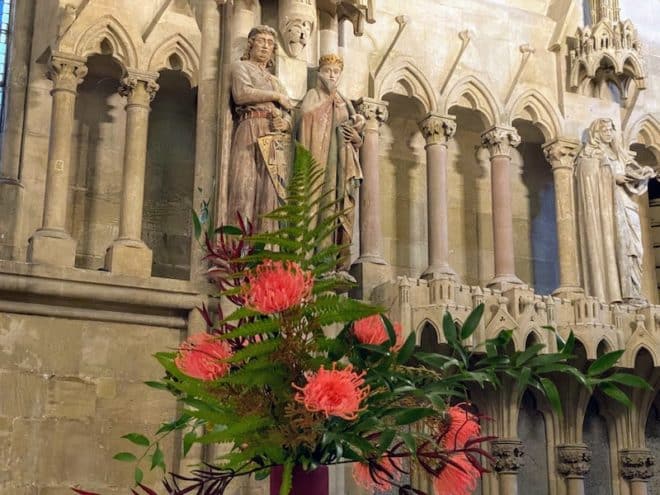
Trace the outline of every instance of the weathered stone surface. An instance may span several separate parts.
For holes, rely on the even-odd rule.
[[[46,403],[47,382],[44,376],[27,373],[19,373],[11,372],[0,373],[0,390],[2,390],[2,400],[0,400],[0,416],[13,417],[39,417],[43,415]]]
[[[94,416],[96,412],[96,397],[94,385],[77,378],[51,378],[48,383],[48,399],[46,407],[45,416],[84,420],[88,420]]]

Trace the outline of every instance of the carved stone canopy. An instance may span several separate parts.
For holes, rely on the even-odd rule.
[[[557,472],[561,475],[567,478],[583,478],[590,471],[591,451],[585,444],[576,444],[574,445],[561,445],[557,447],[558,462],[557,465]]]
[[[318,0],[318,8],[329,13],[333,16],[337,16],[338,21],[346,19],[353,25],[354,36],[362,36],[364,32],[365,23],[375,23],[375,0]]]
[[[625,449],[620,451],[619,456],[621,467],[621,475],[624,479],[632,481],[641,481],[650,479],[654,475],[655,456],[647,449]]]
[[[639,89],[645,89],[645,73],[644,62],[641,51],[641,44],[636,29],[630,20],[623,21],[602,18],[593,25],[578,29],[574,37],[568,39],[568,49],[569,57],[568,64],[570,89],[589,96],[600,96],[592,93],[594,87],[598,87],[604,84],[613,83],[618,89],[624,106],[629,94],[630,84],[633,79]]]

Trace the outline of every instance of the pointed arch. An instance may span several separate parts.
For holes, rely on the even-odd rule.
[[[180,33],[177,33],[160,42],[160,43],[152,49],[147,45],[146,50],[149,54],[148,70],[151,72],[157,72],[164,69],[180,70],[189,79],[192,88],[197,86],[199,66],[199,55],[194,45]],[[173,56],[177,57],[180,62],[180,66],[173,66],[172,61]]]
[[[387,93],[392,92],[414,98],[418,100],[423,104],[425,113],[431,112],[437,110],[437,101],[434,90],[425,75],[417,68],[413,59],[405,57],[398,57],[386,65],[374,82],[374,93],[377,99],[381,99]]]
[[[644,350],[649,353],[653,361],[653,365],[656,367],[660,366],[660,357],[657,352],[652,351],[652,346],[647,345],[644,343],[639,343],[636,347],[631,350],[630,354],[632,357],[631,363],[633,368],[637,360],[638,354]]]
[[[421,345],[422,341],[422,335],[427,328],[430,328],[434,330],[436,339],[436,342],[441,343],[441,333],[438,327],[434,322],[427,318],[424,318],[420,323],[417,328],[415,332],[416,336],[415,341],[416,339],[416,345]]]
[[[551,103],[545,96],[535,89],[530,89],[517,96],[509,107],[506,112],[507,117],[505,121],[510,123],[517,118],[521,118],[530,121],[540,129],[544,136],[546,143],[560,136],[562,127],[561,122],[561,118],[556,106]]]
[[[633,144],[641,144],[651,149],[656,155],[660,157],[660,120],[652,114],[646,114],[639,119],[626,131],[626,144],[629,146]]]
[[[469,75],[459,80],[448,92],[442,108],[442,113],[447,114],[449,109],[454,106],[460,106],[469,108],[478,111],[483,114],[486,120],[485,124],[488,127],[499,123],[502,113],[496,100],[487,86],[473,75]]]
[[[85,58],[94,54],[108,54],[106,46],[110,48],[110,54],[120,62],[124,68],[138,68],[138,55],[136,44],[127,30],[121,22],[115,17],[111,15],[106,15],[101,17],[78,37],[74,43],[74,54]]]

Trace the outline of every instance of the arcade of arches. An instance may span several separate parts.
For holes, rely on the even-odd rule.
[[[201,247],[193,237],[190,210],[205,205],[220,218],[227,213],[233,125],[229,69],[245,50],[248,31],[261,23],[280,31],[274,71],[298,111],[322,55],[341,54],[346,66],[338,88],[364,117],[363,179],[358,196],[350,269],[359,284],[354,296],[385,304],[423,349],[443,351],[441,320],[447,310],[459,323],[480,303],[486,307],[475,343],[511,328],[516,350],[539,342],[554,350],[556,336],[575,332],[581,366],[613,349],[626,349],[618,365],[645,377],[654,391],[631,391],[632,409],[619,408],[602,395],[591,396],[574,383],[558,383],[565,414],[557,416],[543,399],[507,383],[502,393],[473,390],[474,407],[495,419],[485,429],[500,438],[492,446],[496,469],[483,477],[477,492],[486,495],[660,495],[660,367],[660,184],[653,177],[660,168],[660,46],[656,34],[659,18],[653,3],[630,0],[414,0],[52,0],[12,1],[0,155],[0,390],[7,391],[0,400],[0,493],[60,495],[76,484],[107,494],[126,493],[134,474],[109,458],[121,448],[120,435],[127,431],[151,432],[177,414],[174,401],[142,386],[160,372],[151,354],[205,328],[195,308],[208,301]],[[593,163],[648,171],[629,198],[634,228],[608,236],[602,226],[614,223],[605,213],[623,214],[616,204],[593,204],[583,172]],[[364,495],[341,467],[331,473],[332,495]],[[264,494],[266,485],[252,480],[235,487],[235,494]],[[170,444],[168,464],[185,470],[189,462]],[[305,21],[305,36],[292,40],[282,27]],[[602,179],[599,187],[613,197],[623,185]],[[590,246],[595,235],[611,248],[611,258]],[[594,273],[608,280],[614,265],[614,293]],[[144,480],[153,484],[159,475],[152,471]],[[201,450],[191,454],[195,460],[209,455]],[[135,413],[137,402],[150,406]]]

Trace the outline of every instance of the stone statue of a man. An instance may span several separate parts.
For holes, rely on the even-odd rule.
[[[365,123],[364,117],[356,113],[350,101],[339,93],[337,88],[344,66],[342,58],[337,55],[325,55],[320,58],[317,85],[306,93],[302,103],[297,135],[301,144],[310,150],[315,159],[325,170],[323,192],[329,202],[337,201],[337,208],[343,210],[337,230],[332,241],[339,245],[349,245],[352,240],[354,219],[355,194],[362,177],[359,159],[359,149],[362,144],[361,132]],[[344,252],[344,263],[337,268],[347,269],[349,259]],[[335,211],[327,211],[326,214],[333,215]]]
[[[233,63],[231,71],[231,90],[234,118],[234,128],[229,168],[227,221],[233,222],[237,212],[253,222],[256,231],[262,231],[273,227],[273,223],[260,217],[278,207],[278,191],[282,191],[284,179],[269,157],[269,146],[276,153],[286,140],[280,138],[291,133],[292,122],[290,112],[292,105],[282,84],[271,72],[277,47],[275,30],[267,26],[256,26],[249,32],[246,53],[240,61]],[[264,147],[265,137],[274,138]],[[286,158],[279,165],[288,166]]]
[[[640,219],[637,198],[647,190],[649,179],[657,177],[655,171],[649,167],[639,165],[633,159],[630,152],[624,149],[616,135],[613,121],[609,119],[597,119],[589,126],[587,142],[577,158],[576,175],[579,234],[581,249],[584,288],[587,294],[598,298],[608,303],[624,302],[638,305],[644,302],[642,294],[642,264],[643,250]]]

